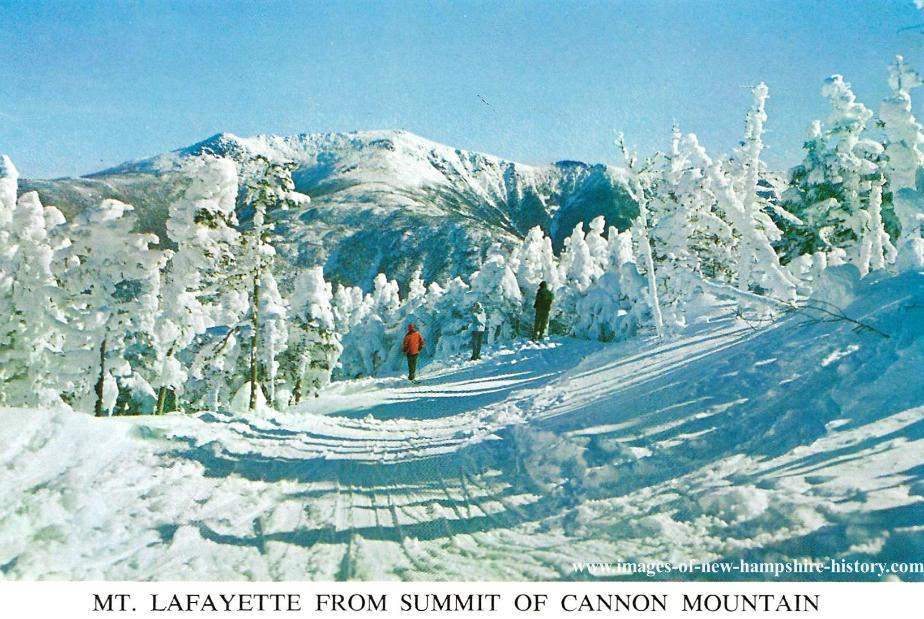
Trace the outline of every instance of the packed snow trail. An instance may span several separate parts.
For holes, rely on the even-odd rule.
[[[396,376],[339,383],[293,412],[238,415],[228,412],[103,419],[63,411],[1,410],[0,441],[0,572],[5,578],[148,579],[565,579],[590,577],[583,564],[608,562],[765,561],[838,558],[883,563],[921,561],[924,556],[924,385],[920,379],[924,361],[924,275],[913,273],[888,280],[867,279],[840,299],[848,315],[888,333],[886,338],[844,321],[818,321],[801,312],[757,330],[729,316],[691,327],[686,336],[661,341],[651,338],[606,345],[571,339],[492,350],[484,361],[424,366],[417,386]],[[817,578],[922,580],[922,573],[824,574]],[[720,578],[773,578],[732,572]],[[596,567],[595,577],[613,575]]]

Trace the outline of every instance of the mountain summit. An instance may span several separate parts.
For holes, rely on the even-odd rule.
[[[510,244],[537,224],[551,236],[557,249],[576,223],[604,214],[609,224],[625,228],[637,209],[625,189],[623,172],[614,167],[569,161],[537,166],[521,164],[432,142],[406,131],[367,131],[351,133],[320,133],[289,136],[261,135],[245,138],[224,132],[182,149],[110,168],[82,178],[22,182],[23,190],[38,189],[43,202],[57,204],[70,215],[103,198],[112,197],[135,204],[145,229],[161,233],[166,206],[185,184],[178,172],[183,159],[209,154],[233,159],[245,171],[247,161],[257,156],[299,164],[293,175],[297,190],[312,197],[311,204],[287,214],[280,224],[282,255],[297,266],[321,264],[332,280],[367,287],[376,273],[384,272],[404,283],[419,265],[428,281],[475,271],[491,243]]]

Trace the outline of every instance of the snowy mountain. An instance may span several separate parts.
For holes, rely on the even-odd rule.
[[[893,565],[919,560],[924,530],[922,448],[924,444],[924,385],[919,379],[924,356],[923,275],[914,271],[898,277],[873,277],[830,288],[847,315],[883,333],[799,311],[762,330],[721,311],[676,339],[637,338],[610,345],[567,338],[491,348],[482,363],[453,359],[424,371],[420,385],[410,385],[395,376],[339,382],[315,399],[285,413],[236,415],[228,411],[100,419],[68,411],[0,409],[0,576],[13,579],[482,580],[583,579],[590,577],[648,579],[643,573],[619,573],[599,562],[622,561],[638,565],[715,562],[721,571],[650,574],[660,579],[853,580],[921,580],[921,574],[894,572]],[[741,564],[868,561],[873,571],[802,574],[742,571]]]
[[[368,288],[377,272],[386,272],[404,285],[420,264],[427,281],[476,271],[489,246],[497,242],[508,246],[534,226],[542,226],[558,249],[575,224],[603,214],[609,224],[625,229],[638,209],[625,190],[622,170],[572,161],[534,167],[438,144],[403,131],[372,131],[346,134],[304,134],[286,137],[266,135],[245,138],[223,133],[186,148],[144,160],[129,162],[80,179],[21,180],[21,191],[38,190],[43,203],[58,205],[68,217],[109,196],[135,205],[144,229],[162,236],[167,205],[178,196],[185,184],[176,171],[183,160],[208,153],[235,160],[246,178],[246,163],[257,156],[299,164],[293,175],[297,190],[313,198],[308,206],[282,214],[280,253],[292,263],[302,266],[321,264],[330,280]]]

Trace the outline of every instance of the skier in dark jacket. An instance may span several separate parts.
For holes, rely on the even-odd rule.
[[[536,312],[533,334],[533,340],[541,340],[548,325],[549,317],[552,304],[554,297],[553,293],[549,290],[545,281],[541,281],[537,292],[534,304]]]
[[[416,380],[416,372],[417,358],[425,343],[423,337],[416,329],[414,323],[409,323],[407,329],[407,333],[403,341],[402,347],[402,351],[406,354],[408,363],[408,379],[412,381]]]
[[[472,320],[471,324],[472,336],[472,353],[471,360],[479,360],[482,342],[486,326],[486,315],[484,310],[479,302],[475,302],[472,308]]]

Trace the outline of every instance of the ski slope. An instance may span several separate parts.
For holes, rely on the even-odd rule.
[[[769,561],[839,558],[864,561],[921,561],[924,556],[924,336],[924,274],[911,274],[844,285],[837,295],[848,316],[883,331],[884,336],[828,316],[799,312],[767,325],[748,324],[727,313],[691,327],[685,336],[662,341],[651,338],[608,344],[563,339],[490,351],[485,360],[426,365],[416,386],[397,376],[338,383],[297,411],[243,416],[228,412],[100,419],[65,411],[0,409],[0,574],[10,579],[296,579],[518,580],[587,578],[573,564],[598,562]],[[922,580],[922,574],[840,575],[827,578]],[[725,573],[720,578],[756,577]]]

